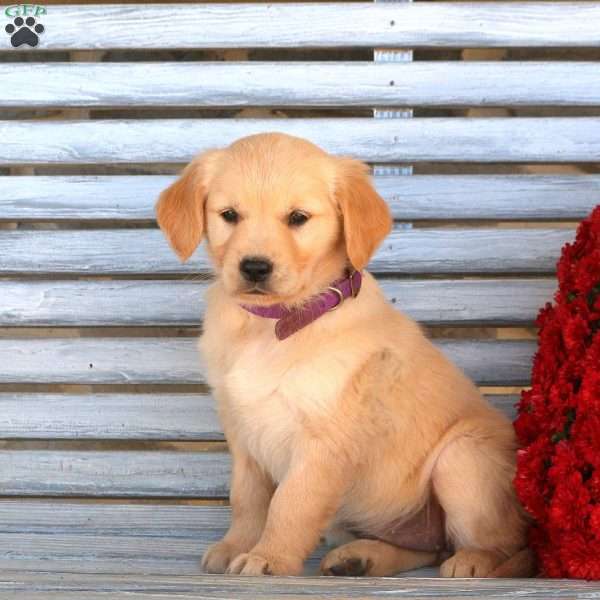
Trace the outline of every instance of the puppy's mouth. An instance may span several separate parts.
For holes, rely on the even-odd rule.
[[[244,297],[248,297],[248,296],[256,298],[273,295],[271,291],[265,287],[257,284],[238,290],[238,295]]]
[[[242,294],[257,295],[267,295],[270,293],[266,290],[258,286],[255,286],[251,288],[246,290],[242,290]]]

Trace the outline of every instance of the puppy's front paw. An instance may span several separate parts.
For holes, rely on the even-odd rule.
[[[477,577],[487,577],[503,560],[502,555],[496,552],[490,551],[461,549],[455,554],[443,563],[440,568],[440,575],[443,577],[466,578]]]
[[[202,559],[201,566],[204,572],[214,574],[223,574],[226,570],[234,558],[238,556],[242,551],[232,544],[224,541],[219,541],[208,548],[204,554]]]
[[[240,554],[233,560],[226,571],[227,574],[234,574],[254,576],[267,575],[299,575],[302,571],[302,563],[298,561],[292,561],[284,559],[263,556],[254,552]]]

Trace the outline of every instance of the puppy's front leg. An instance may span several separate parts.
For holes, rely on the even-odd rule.
[[[233,559],[253,548],[261,537],[267,517],[269,505],[274,489],[274,484],[248,453],[230,441],[230,446],[233,464],[232,471],[230,500],[232,511],[232,520],[229,530],[222,540],[210,546],[206,551],[202,560],[202,569],[209,573],[224,573]]]
[[[339,456],[335,456],[325,444],[313,441],[294,461],[286,477],[278,487],[272,499],[264,532],[258,543],[249,553],[238,556],[229,566],[227,573],[247,575],[296,575],[301,573],[304,561],[317,545],[320,537],[337,511],[350,477],[349,469],[342,465]]]

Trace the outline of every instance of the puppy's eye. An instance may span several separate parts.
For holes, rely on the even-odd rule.
[[[306,213],[296,210],[291,212],[288,218],[288,225],[291,227],[299,227],[303,225],[308,221],[310,217]]]
[[[236,224],[239,220],[239,214],[233,209],[226,209],[220,213],[221,217],[228,223],[232,224]]]

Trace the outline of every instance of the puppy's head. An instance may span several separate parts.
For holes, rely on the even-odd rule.
[[[391,218],[386,204],[372,186],[366,165],[351,158],[331,156],[307,140],[279,133],[265,133],[242,138],[226,148],[209,150],[196,157],[185,169],[179,179],[161,194],[156,208],[157,220],[175,252],[184,261],[190,257],[204,236],[209,254],[226,291],[241,302],[267,305],[280,302],[292,305],[321,290],[332,281],[342,276],[346,267],[364,268],[375,250],[391,228]]]

